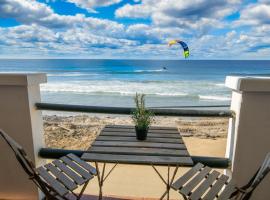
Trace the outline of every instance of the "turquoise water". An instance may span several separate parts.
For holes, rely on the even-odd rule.
[[[42,97],[43,102],[65,103],[90,105],[111,106],[132,106],[134,102],[132,98],[136,92],[147,94],[147,102],[148,106],[170,106],[193,105],[207,105],[228,104],[230,100],[231,91],[224,86],[224,82],[227,75],[243,75],[270,76],[270,61],[200,61],[180,60],[178,61],[152,60],[68,60],[64,59],[48,60],[0,60],[0,72],[45,72],[48,76],[48,83],[41,85]]]

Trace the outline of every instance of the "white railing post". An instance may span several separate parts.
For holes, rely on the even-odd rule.
[[[2,129],[24,147],[30,158],[32,159],[36,166],[42,165],[45,161],[39,158],[38,153],[39,148],[43,146],[43,127],[41,111],[35,110],[35,103],[40,101],[40,91],[39,84],[46,82],[46,74],[0,74],[0,129]],[[0,137],[0,152],[1,150],[0,159],[0,199],[23,199],[36,200],[40,198],[38,191],[34,184],[29,180],[19,164],[17,162],[12,152],[6,143]]]
[[[243,77],[229,76],[226,79],[226,86],[232,89],[231,111],[232,109],[235,113],[235,118],[230,120],[229,126],[229,130],[226,153],[227,157],[232,161],[232,175],[239,186],[246,184],[261,164],[267,153],[270,152],[270,78]],[[252,199],[262,200],[263,199],[270,199],[270,192],[269,188],[270,182],[270,173],[256,190],[253,195]]]

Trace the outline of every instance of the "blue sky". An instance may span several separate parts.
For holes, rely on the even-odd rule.
[[[190,59],[270,59],[270,0],[194,0],[190,1],[182,0],[75,0],[0,0],[0,58],[103,58],[148,59],[183,59],[181,49],[177,46],[169,48],[166,43],[171,39],[180,39],[188,43],[191,53]]]

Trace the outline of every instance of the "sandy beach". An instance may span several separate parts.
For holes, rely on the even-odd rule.
[[[69,116],[60,116],[55,115],[51,116],[44,116],[45,143],[47,147],[71,149],[85,149],[89,148],[104,125],[109,124],[132,124],[132,121],[129,116],[104,116],[100,115],[92,116],[85,115]],[[227,133],[228,119],[220,118],[190,118],[168,117],[156,117],[153,125],[177,127],[184,137],[184,140],[191,155],[211,156],[224,157],[226,144],[226,137]],[[126,197],[127,199],[131,199],[135,197],[141,199],[146,198],[159,198],[164,190],[164,186],[153,170],[150,166],[126,165],[119,165],[114,171],[104,186],[104,191],[105,195]],[[97,195],[98,193],[97,181],[95,180],[89,184],[85,193]],[[170,199],[181,199],[178,193],[172,190]],[[176,176],[179,177],[189,168],[181,168]],[[159,168],[165,176],[167,172],[165,167],[159,167]]]

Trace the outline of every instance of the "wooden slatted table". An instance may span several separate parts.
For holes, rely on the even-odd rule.
[[[162,200],[167,194],[167,199],[169,199],[169,192],[179,167],[182,166],[192,166],[193,162],[184,143],[180,134],[176,128],[168,127],[150,127],[146,141],[137,141],[134,126],[111,125],[107,125],[101,132],[87,152],[82,155],[83,160],[91,162],[95,162],[100,189],[99,198],[102,199],[102,187],[104,182],[116,166],[118,164],[139,164],[152,166],[155,171],[166,186],[166,190],[161,197]],[[167,178],[164,178],[155,166],[162,165],[169,167],[168,168]],[[106,175],[105,174],[106,163],[115,163]],[[170,175],[170,167],[175,167],[171,177]],[[103,163],[103,169],[99,169],[98,163]]]

